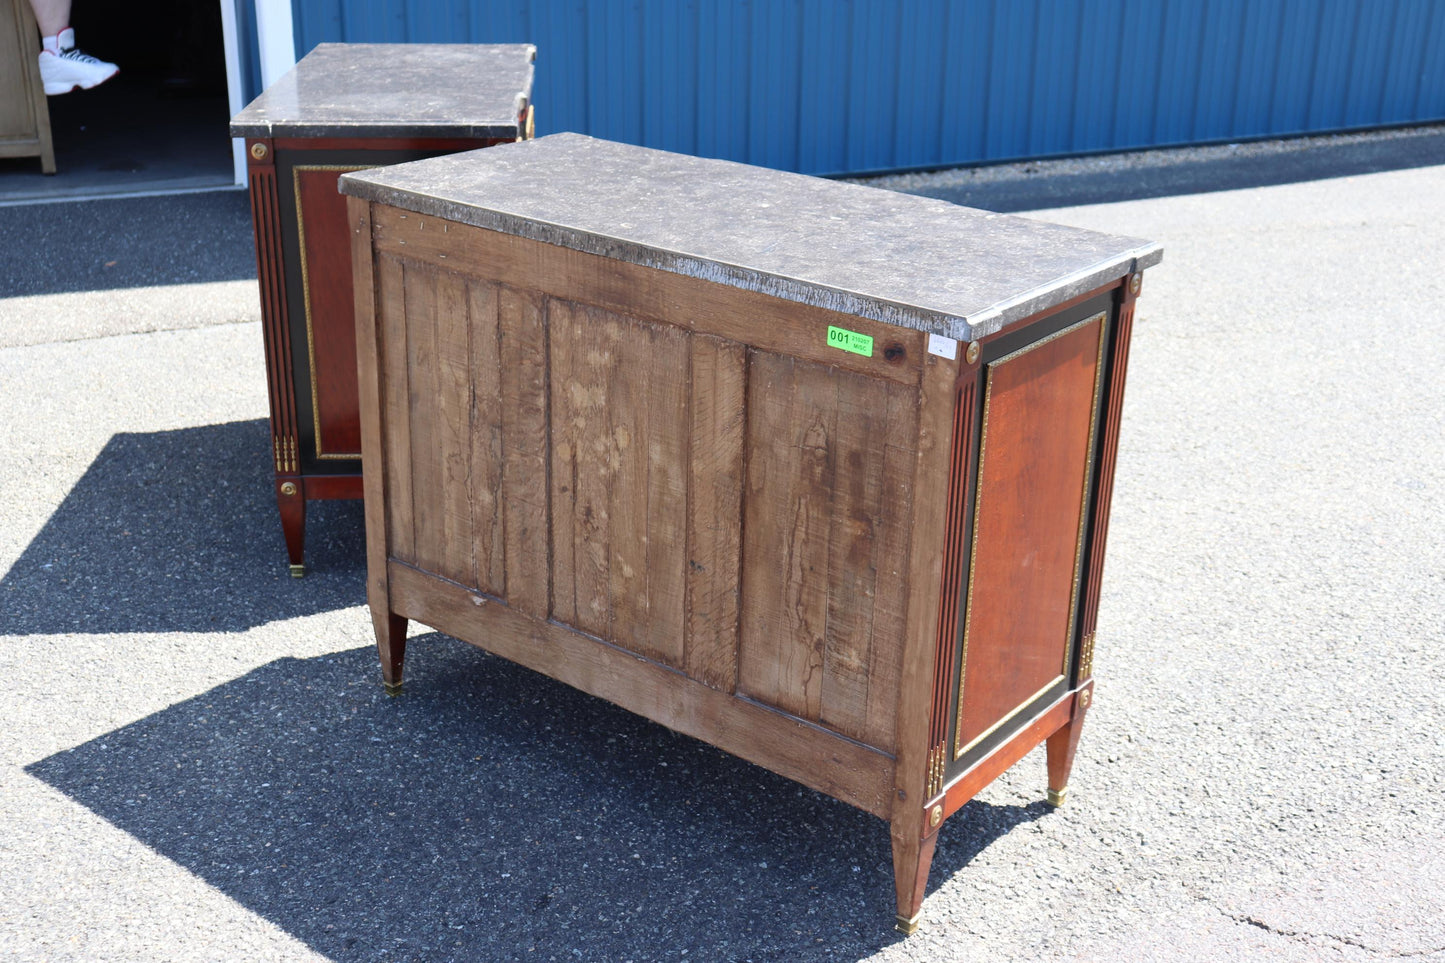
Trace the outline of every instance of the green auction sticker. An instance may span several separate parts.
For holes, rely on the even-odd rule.
[[[873,337],[834,326],[829,326],[827,333],[827,345],[866,357],[871,357],[873,352]]]

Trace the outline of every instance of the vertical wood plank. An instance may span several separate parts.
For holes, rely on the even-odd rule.
[[[612,530],[611,511],[619,464],[614,455],[614,439],[617,426],[613,411],[608,404],[607,383],[619,349],[616,327],[605,323],[593,323],[586,308],[573,305],[570,309],[574,344],[572,376],[561,385],[568,394],[577,419],[572,437],[578,460],[574,530],[575,581],[577,626],[604,639],[614,639],[611,601]]]
[[[377,288],[380,311],[382,381],[384,390],[380,403],[384,409],[382,420],[386,427],[383,439],[383,452],[387,483],[387,494],[385,499],[387,542],[391,556],[410,562],[416,561],[411,473],[407,318],[405,304],[405,271],[401,260],[380,254],[377,259]]]
[[[554,555],[554,616],[599,637],[612,639],[610,520],[611,492],[619,465],[612,457],[614,425],[607,403],[607,381],[617,353],[616,332],[612,325],[590,322],[586,308],[555,299],[549,303],[550,342],[552,355],[551,388],[553,410],[561,417],[553,423],[554,465],[553,477]]]
[[[573,374],[574,325],[570,305],[550,298],[546,303],[548,366],[550,372],[551,450],[550,498],[551,580],[551,610],[554,618],[568,625],[577,625],[576,582],[577,559],[576,555],[577,537],[574,521],[577,515],[578,439],[582,423],[572,401],[571,381]]]
[[[832,440],[837,467],[833,498],[826,575],[828,594],[823,663],[820,722],[856,738],[861,738],[866,716],[870,680],[867,673],[872,640],[883,457],[887,397],[882,383],[860,379],[836,382],[836,432]]]
[[[505,554],[502,510],[503,440],[503,412],[498,321],[498,291],[496,285],[474,280],[465,286],[465,312],[456,315],[467,319],[468,372],[469,380],[465,397],[469,427],[466,483],[465,487],[467,520],[472,532],[471,540],[472,584],[495,597],[505,596]]]
[[[826,569],[834,466],[830,446],[836,410],[832,370],[781,356],[755,352],[751,353],[748,392],[749,413],[743,575],[742,629],[739,652],[739,691],[814,722],[819,716],[827,598]]]
[[[409,408],[412,478],[412,500],[416,564],[429,571],[438,572],[442,568],[440,550],[444,534],[441,500],[442,482],[439,429],[435,402],[439,392],[436,341],[436,296],[437,270],[408,261],[403,268],[404,304],[407,332],[407,367],[410,399]]]
[[[692,338],[692,413],[687,583],[687,638],[684,669],[689,676],[727,693],[736,688],[741,548],[741,506],[747,351],[743,345],[700,334]]]
[[[872,637],[868,666],[869,693],[860,740],[890,752],[897,752],[898,693],[907,627],[908,579],[912,539],[913,477],[917,456],[919,394],[914,390],[892,385],[887,388],[887,415],[883,430],[884,439],[879,530]]]
[[[688,489],[691,416],[690,405],[691,390],[690,335],[672,326],[632,324],[628,326],[645,335],[634,342],[630,370],[618,371],[619,381],[636,377],[636,371],[647,370],[643,403],[648,424],[643,438],[646,447],[639,447],[634,455],[642,463],[646,473],[646,518],[645,559],[647,607],[644,620],[637,624],[636,650],[679,669],[684,665],[688,510]]]
[[[500,340],[501,415],[505,561],[504,596],[509,604],[539,620],[548,617],[550,592],[548,527],[550,483],[547,472],[547,452],[550,434],[547,386],[547,336],[542,300],[534,294],[502,286],[497,296],[497,322]]]
[[[646,645],[629,644],[629,640],[645,641],[650,634],[648,624],[650,613],[648,558],[649,539],[652,519],[649,515],[649,461],[646,453],[653,440],[653,412],[648,402],[648,388],[658,359],[648,359],[638,340],[646,340],[647,334],[633,327],[625,329],[615,319],[594,309],[585,315],[589,331],[605,333],[612,350],[605,367],[603,404],[609,421],[606,436],[597,438],[594,457],[599,463],[586,469],[608,479],[606,529],[598,534],[605,539],[608,557],[607,579],[603,586],[610,620],[606,637],[650,655]],[[656,413],[661,423],[664,413]]]
[[[472,464],[471,346],[468,291],[464,278],[449,272],[433,273],[435,315],[431,320],[435,357],[435,380],[430,409],[438,487],[427,500],[428,506],[435,505],[436,516],[424,515],[433,524],[437,542],[424,548],[437,574],[469,586],[480,587],[477,583],[477,555],[472,520],[471,475],[484,466]],[[418,323],[425,325],[425,319],[417,318]]]

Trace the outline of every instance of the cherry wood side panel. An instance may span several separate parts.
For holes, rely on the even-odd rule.
[[[691,427],[688,335],[676,327],[643,322],[596,308],[554,300],[548,303],[552,429],[553,588],[553,618],[667,665],[682,666],[684,645],[688,470]]]
[[[670,325],[748,345],[759,350],[794,357],[917,387],[926,355],[926,336],[922,333],[740,289],[393,208],[378,206],[374,229],[378,251],[452,267],[484,279],[527,286],[560,300],[592,305],[632,318]],[[827,346],[827,326],[836,325],[874,337],[874,356],[864,357]]]
[[[890,756],[769,708],[727,695],[672,669],[558,623],[533,620],[516,609],[393,560],[388,567],[393,609],[400,615],[426,622],[449,634],[650,719],[676,731],[702,739],[719,748],[873,814],[886,817],[891,806],[893,761]]]
[[[317,457],[354,459],[360,451],[360,426],[357,405],[357,373],[355,328],[346,198],[337,192],[337,182],[342,170],[335,167],[296,167],[293,171],[303,289],[308,358],[313,410],[307,414],[313,421]]]
[[[911,489],[917,433],[917,390],[893,383],[769,353],[752,352],[748,382],[747,468],[745,494],[739,691],[763,703],[828,726],[868,744],[892,749],[904,627]]]
[[[963,644],[962,692],[955,741],[956,756],[1066,673],[1072,639],[1085,506],[1094,437],[1093,429],[1106,315],[1101,313],[990,364],[986,376],[971,564]]]

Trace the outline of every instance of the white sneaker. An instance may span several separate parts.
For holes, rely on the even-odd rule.
[[[90,89],[118,74],[118,67],[114,64],[102,61],[77,49],[74,43],[74,30],[67,27],[54,38],[45,38],[45,47],[39,55],[39,66],[45,93],[52,96],[67,93],[77,88]]]

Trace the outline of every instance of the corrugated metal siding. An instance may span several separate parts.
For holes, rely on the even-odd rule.
[[[534,42],[539,48],[535,94],[539,133],[573,129],[605,138],[813,173],[875,171],[1322,131],[1445,119],[1445,2],[1438,0],[664,0],[294,0],[298,54],[322,42]]]

